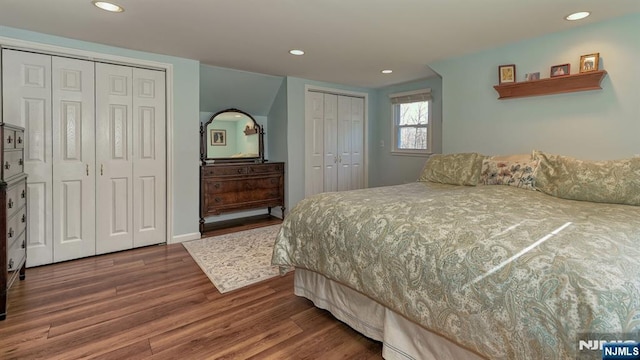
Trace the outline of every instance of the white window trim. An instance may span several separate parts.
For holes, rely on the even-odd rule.
[[[431,96],[431,88],[417,90],[391,94],[389,94],[392,110],[391,122],[392,140],[391,154],[401,156],[417,156],[426,157],[433,154],[432,145],[433,128],[432,119],[432,110],[433,102]],[[398,135],[396,117],[397,105],[401,103],[406,103],[415,102],[411,100],[420,101],[425,99],[428,103],[427,136],[427,149],[423,150],[409,149],[397,149]],[[399,102],[394,103],[393,99],[399,99]]]

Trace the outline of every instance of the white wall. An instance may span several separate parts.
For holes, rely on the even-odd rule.
[[[475,151],[487,154],[501,154],[529,152],[533,149],[591,159],[607,159],[629,157],[640,152],[640,68],[638,60],[640,56],[640,13],[600,23],[581,26],[574,29],[502,47],[436,63],[430,66],[443,78],[443,149],[445,153]],[[580,55],[599,52],[601,57],[600,68],[608,72],[602,83],[603,90],[504,100],[498,100],[493,85],[497,84],[497,67],[502,64],[516,64],[517,80],[522,82],[525,73],[540,71],[541,78],[548,77],[551,65],[570,63],[572,73],[577,73]]]

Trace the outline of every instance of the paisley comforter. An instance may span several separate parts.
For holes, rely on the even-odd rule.
[[[300,202],[287,217],[277,238],[272,259],[273,264],[300,267],[321,273],[370,297],[385,306],[460,345],[492,359],[556,359],[575,358],[578,354],[578,341],[585,332],[606,333],[640,331],[640,207],[559,199],[539,192],[507,186],[483,186],[471,187],[420,182],[411,184],[315,195]]]

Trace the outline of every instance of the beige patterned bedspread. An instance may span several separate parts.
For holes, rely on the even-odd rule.
[[[317,195],[301,201],[286,218],[276,242],[272,262],[278,265],[291,265],[319,272],[369,296],[385,306],[482,355],[496,359],[555,359],[576,358],[578,334],[585,332],[627,332],[640,330],[640,207],[592,203],[559,199],[539,192],[507,186],[487,186],[469,187],[421,182],[403,185]]]

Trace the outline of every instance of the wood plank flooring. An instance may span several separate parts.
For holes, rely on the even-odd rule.
[[[28,269],[26,280],[15,284],[9,292],[9,306],[7,319],[0,322],[0,359],[253,359],[381,359],[381,344],[364,337],[331,316],[328,312],[315,308],[311,302],[293,295],[293,274],[272,279],[225,294],[219,293],[180,243],[149,247]]]

